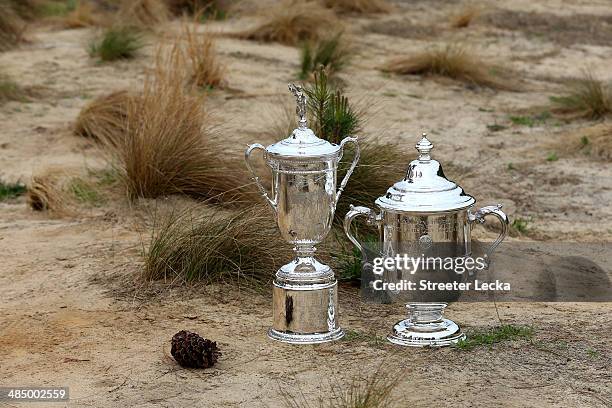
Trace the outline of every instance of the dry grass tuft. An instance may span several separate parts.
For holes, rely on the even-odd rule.
[[[562,136],[551,144],[550,148],[563,154],[572,155],[578,154],[585,155],[607,161],[612,161],[612,123],[605,122],[596,125],[584,128],[573,130]]]
[[[317,398],[307,398],[301,393],[298,398],[281,388],[281,393],[283,397],[284,406],[288,408],[384,408],[395,406],[397,401],[392,395],[393,390],[397,387],[400,381],[405,375],[404,371],[390,372],[385,372],[382,365],[372,373],[353,377],[348,384],[341,385],[340,381],[335,381],[330,384],[329,390],[322,391],[325,394]]]
[[[120,25],[145,29],[155,30],[162,24],[166,22],[170,19],[170,12],[166,4],[161,0],[123,0],[122,4],[117,13],[117,18]]]
[[[27,186],[27,202],[30,208],[36,211],[47,211],[59,216],[64,215],[68,212],[68,200],[64,191],[61,179],[61,174],[57,171],[51,171],[41,175],[33,175]]]
[[[612,113],[612,88],[596,78],[590,71],[586,70],[583,78],[570,80],[567,84],[567,95],[560,97],[551,98],[556,107],[555,112],[568,115],[574,118],[582,117],[592,119],[598,119],[603,117]]]
[[[450,19],[450,23],[451,27],[456,28],[465,28],[469,26],[474,20],[480,16],[482,11],[481,8],[474,5],[467,5],[460,10],[459,13],[452,15]]]
[[[24,20],[28,21],[32,20],[36,17],[37,11],[39,4],[38,0],[0,0],[0,4],[10,5],[17,15]]]
[[[326,7],[331,8],[340,13],[357,13],[361,14],[370,13],[389,13],[393,9],[390,3],[385,0],[323,0],[323,3]]]
[[[221,88],[225,85],[224,81],[225,69],[221,64],[216,49],[216,45],[214,36],[207,32],[203,33],[198,33],[195,27],[184,25],[181,39],[185,41],[185,50],[186,56],[191,66],[191,82],[199,88]]]
[[[74,133],[84,137],[88,137],[101,142],[106,145],[117,146],[127,132],[127,123],[128,109],[130,105],[137,102],[138,96],[125,90],[113,92],[107,95],[98,98],[88,104],[82,109],[77,118],[74,127]]]
[[[597,157],[608,161],[612,161],[612,124],[608,123],[600,128],[592,129],[589,135],[582,135],[579,144],[584,151]]]
[[[338,29],[339,22],[332,11],[325,8],[319,3],[314,1],[299,2],[300,1],[286,1],[274,7],[265,10],[264,22],[253,29],[237,34],[239,38],[268,42],[276,42],[293,46],[305,41],[320,41],[330,29]]]
[[[197,16],[209,16],[216,19],[221,19],[226,17],[229,11],[229,1],[225,0],[165,0],[166,3],[171,13],[178,16],[186,14]]]
[[[403,75],[438,75],[447,77],[474,85],[478,85],[495,89],[512,90],[518,89],[516,83],[508,78],[506,73],[499,68],[491,65],[480,57],[470,52],[464,47],[457,45],[448,45],[443,48],[437,48],[412,55],[393,59],[379,69],[383,71]]]
[[[174,194],[183,194],[202,199],[226,203],[247,202],[252,199],[252,190],[244,184],[248,178],[242,162],[236,158],[241,156],[237,151],[234,158],[228,159],[231,154],[223,144],[222,137],[215,132],[203,105],[203,96],[194,94],[184,85],[188,82],[187,65],[181,46],[175,45],[169,53],[159,53],[154,72],[145,79],[142,97],[132,98],[128,104],[125,133],[118,143],[107,144],[117,171],[128,192],[130,198],[143,197],[152,198]]]
[[[182,283],[194,281],[215,282],[225,282],[239,285],[243,283],[251,286],[268,282],[280,266],[292,259],[292,248],[282,240],[269,210],[260,206],[254,206],[237,214],[233,214],[216,210],[205,212],[193,208],[166,215],[156,217],[150,243],[144,255],[145,265],[143,275],[146,280],[163,280]]]
[[[15,10],[10,2],[0,0],[0,51],[5,51],[18,45],[22,40],[25,25],[18,14]]]
[[[100,11],[95,9],[92,3],[78,2],[74,10],[70,11],[63,19],[63,25],[67,28],[79,28],[103,25],[105,21],[99,16],[101,15]]]

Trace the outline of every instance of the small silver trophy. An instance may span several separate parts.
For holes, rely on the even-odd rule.
[[[382,247],[376,250],[381,257],[393,257],[406,254],[410,257],[421,257],[425,254],[441,258],[464,258],[472,255],[471,229],[474,222],[483,223],[485,217],[490,215],[498,218],[502,228],[498,237],[486,251],[485,258],[487,264],[493,252],[506,236],[508,227],[508,218],[499,205],[484,207],[472,213],[475,199],[455,183],[447,179],[439,162],[430,158],[432,144],[424,134],[416,146],[420,157],[410,163],[405,177],[387,190],[386,194],[375,201],[380,210],[379,214],[366,207],[352,207],[345,217],[344,228],[347,236],[363,253],[364,247],[351,232],[351,221],[362,214],[369,225],[378,226]],[[441,294],[416,291],[404,291],[395,298],[408,302],[408,318],[397,323],[387,339],[393,343],[408,346],[446,346],[465,338],[457,324],[443,317],[443,310],[448,305],[436,297]],[[421,268],[406,277],[406,271],[393,270],[385,271],[385,280],[396,282],[417,276],[421,279],[444,283],[467,279],[466,274],[458,275],[455,270]],[[457,296],[458,294],[442,293],[443,296]]]
[[[337,203],[359,159],[359,148],[356,137],[345,137],[338,146],[319,138],[307,127],[306,110],[306,96],[300,86],[289,85],[289,90],[296,96],[297,104],[298,126],[289,137],[267,147],[260,144],[251,144],[245,152],[246,164],[263,196],[275,213],[278,227],[283,238],[294,246],[296,256],[294,260],[281,267],[276,273],[273,285],[273,326],[268,333],[270,338],[287,343],[302,344],[321,343],[339,339],[345,334],[338,324],[337,283],[331,268],[314,258],[315,245],[324,240],[331,228]],[[264,157],[272,172],[272,191],[270,197],[250,164],[251,152],[261,148]],[[344,145],[349,142],[355,143],[355,158],[336,192],[338,165],[343,153]]]

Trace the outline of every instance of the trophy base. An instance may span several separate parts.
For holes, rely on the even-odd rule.
[[[331,275],[326,276],[319,279],[302,282],[285,280],[277,274],[273,289],[273,326],[268,332],[268,336],[274,340],[294,344],[315,344],[338,340],[344,336],[344,332],[338,325],[337,281],[333,277],[333,271]]]
[[[447,304],[443,303],[413,303],[406,305],[410,312],[409,318],[398,322],[394,325],[392,333],[387,336],[387,340],[392,343],[397,345],[413,347],[442,347],[452,345],[466,338],[465,334],[461,332],[459,326],[451,320],[442,318],[442,313]]]
[[[334,331],[323,333],[302,334],[287,332],[281,332],[272,328],[268,330],[268,337],[273,340],[291,344],[316,344],[329,342],[341,339],[345,334],[342,328],[338,328]]]

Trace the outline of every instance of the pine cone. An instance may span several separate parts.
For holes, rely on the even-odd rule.
[[[213,366],[217,361],[220,354],[217,348],[216,342],[211,341],[203,338],[196,333],[183,330],[174,335],[171,342],[171,353],[174,358],[181,366],[191,368],[208,368]]]

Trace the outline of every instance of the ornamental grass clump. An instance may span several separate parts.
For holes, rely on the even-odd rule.
[[[222,136],[215,130],[205,109],[204,96],[195,92],[189,85],[189,70],[182,48],[176,43],[168,53],[158,53],[154,70],[145,78],[142,94],[137,98],[129,99],[124,133],[117,143],[105,143],[113,164],[130,198],[144,197],[151,198],[176,194],[183,194],[199,199],[231,204],[244,203],[252,200],[252,189],[247,185],[244,165],[235,157],[240,157],[239,152],[233,152],[224,145]]]
[[[329,31],[329,27],[338,28],[339,22],[332,11],[325,8],[315,1],[285,1],[273,7],[266,9],[262,16],[264,21],[259,25],[252,29],[236,34],[236,37],[265,42],[278,42],[287,45],[295,46],[305,41],[320,41]]]
[[[216,48],[216,44],[214,36],[208,32],[198,33],[195,27],[184,24],[181,40],[185,43],[185,53],[191,69],[190,78],[191,82],[197,87],[206,89],[221,88],[224,84],[225,68],[221,63]]]
[[[58,216],[65,215],[68,211],[68,207],[69,201],[65,192],[60,174],[56,171],[48,171],[48,172],[32,176],[27,186],[27,202],[30,208],[35,211],[48,212]]]
[[[306,42],[302,45],[301,56],[301,68],[299,77],[304,80],[309,79],[315,70],[321,67],[326,69],[328,75],[332,76],[347,65],[351,56],[351,51],[342,38],[342,32],[339,32],[330,37],[322,39],[314,43],[310,42]]]
[[[568,115],[577,118],[599,119],[612,113],[612,87],[595,77],[589,70],[584,70],[582,78],[569,80],[566,84],[567,94],[563,96],[550,98],[555,105],[555,112]]]
[[[82,109],[77,118],[74,127],[74,134],[80,136],[87,137],[107,145],[113,146],[117,146],[127,132],[127,125],[128,107],[139,102],[135,100],[140,96],[125,90],[119,90],[97,98],[88,104]]]
[[[493,66],[480,57],[459,45],[448,45],[409,55],[392,59],[381,67],[381,71],[402,75],[436,75],[446,77],[473,85],[505,90],[514,90],[518,87],[501,68]]]
[[[121,59],[130,59],[135,57],[138,50],[144,46],[141,34],[133,28],[127,27],[111,27],[103,32],[101,36],[93,41],[89,47],[89,52],[90,56],[99,58],[100,61],[113,61]]]
[[[183,283],[197,281],[207,283],[222,282],[253,287],[260,283],[267,283],[274,275],[277,269],[293,257],[292,247],[282,240],[268,208],[258,205],[246,209],[238,213],[230,213],[217,210],[204,211],[193,208],[156,217],[150,242],[144,255],[145,261],[144,278],[150,280],[164,280],[173,283]]]

